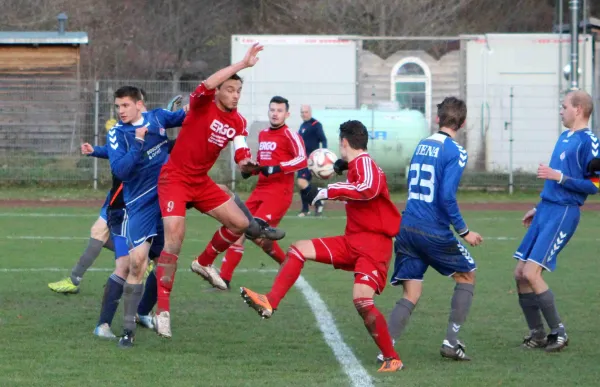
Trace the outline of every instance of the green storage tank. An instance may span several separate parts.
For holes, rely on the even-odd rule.
[[[366,126],[370,134],[368,151],[380,167],[387,173],[404,173],[415,149],[420,140],[430,135],[430,131],[426,120],[421,112],[416,110],[382,111],[374,111],[367,108],[358,110],[336,109],[313,110],[313,116],[322,123],[328,142],[328,147],[339,156],[339,125],[348,120],[359,120]]]

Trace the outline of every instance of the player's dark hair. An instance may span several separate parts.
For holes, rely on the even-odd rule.
[[[238,74],[234,74],[229,77],[229,78],[219,85],[218,84],[217,89],[221,89],[220,88],[225,82],[225,81],[230,80],[237,80],[241,82],[243,85],[243,80]]]
[[[272,103],[281,104],[285,104],[286,108],[286,111],[289,111],[289,102],[286,98],[279,96],[275,96],[270,100],[270,104]]]
[[[464,101],[455,97],[446,97],[441,103],[437,105],[438,110],[439,124],[440,128],[444,127],[456,130],[459,130],[466,120],[467,108]]]
[[[142,100],[143,101],[144,100],[143,95],[140,89],[134,86],[123,86],[116,90],[114,94],[114,98],[124,98],[128,97],[130,98],[135,102]]]
[[[362,122],[355,120],[350,120],[341,124],[339,129],[340,133],[340,140],[345,138],[352,149],[359,150],[367,150],[367,146],[369,137],[368,132],[366,128]]]

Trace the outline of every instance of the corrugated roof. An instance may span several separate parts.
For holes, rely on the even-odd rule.
[[[61,35],[56,31],[0,31],[0,45],[44,45],[77,44],[88,44],[89,42],[87,33],[83,32],[66,32]]]

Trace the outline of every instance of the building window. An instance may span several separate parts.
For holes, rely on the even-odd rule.
[[[392,70],[391,77],[391,101],[397,101],[401,109],[408,109],[420,111],[423,114],[429,125],[431,125],[431,75],[428,67],[424,62],[417,58],[405,58],[396,64]]]

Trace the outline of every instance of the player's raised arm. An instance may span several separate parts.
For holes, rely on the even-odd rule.
[[[463,171],[467,162],[467,152],[462,147],[457,149],[456,154],[452,155],[447,163],[442,181],[441,193],[442,195],[442,207],[446,210],[452,225],[456,232],[461,236],[466,235],[469,231],[467,226],[460,212],[457,200],[456,195]]]
[[[113,128],[109,131],[107,136],[109,147],[109,157],[112,173],[119,179],[126,182],[133,177],[137,163],[142,160],[144,140],[147,129],[144,127],[136,129],[136,137],[132,144],[127,143],[124,133]]]
[[[213,74],[203,82],[204,86],[207,90],[212,90],[216,88],[233,75],[242,70],[253,66],[257,63],[259,59],[257,56],[259,52],[263,50],[264,47],[258,43],[254,43],[248,50],[244,58],[240,61],[222,69]]]
[[[358,178],[353,181],[345,183],[337,183],[329,184],[327,190],[327,198],[331,200],[370,200],[377,196],[381,190],[382,173],[374,163],[370,157],[360,157],[356,162],[356,166],[358,173]]]

